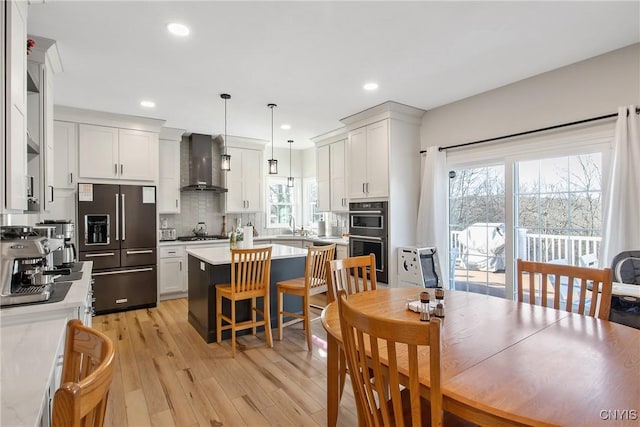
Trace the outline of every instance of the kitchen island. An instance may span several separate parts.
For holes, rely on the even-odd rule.
[[[231,253],[229,247],[199,248],[191,248],[187,250],[188,258],[188,321],[203,338],[207,343],[216,342],[216,295],[215,284],[229,283],[230,275]],[[254,247],[272,246],[272,255],[270,277],[270,304],[271,324],[272,328],[277,327],[277,300],[276,283],[283,280],[304,276],[305,261],[307,253],[305,249],[274,244],[272,245],[258,245]],[[236,316],[238,321],[251,319],[250,300],[236,302]],[[285,294],[284,304],[287,311],[292,312],[302,312],[301,299]],[[226,300],[223,303],[223,312],[230,313],[230,302]],[[230,338],[231,331],[223,331],[223,338]],[[237,332],[238,334],[249,333],[250,330]]]

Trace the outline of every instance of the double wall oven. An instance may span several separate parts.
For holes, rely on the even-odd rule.
[[[355,202],[349,204],[349,256],[358,256],[374,254],[376,259],[376,280],[379,282],[388,283],[388,202]]]

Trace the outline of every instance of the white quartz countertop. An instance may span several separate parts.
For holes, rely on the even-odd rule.
[[[83,261],[82,274],[81,279],[74,281],[63,301],[53,303],[37,304],[0,308],[0,322],[4,325],[10,323],[14,323],[11,319],[19,317],[21,318],[26,315],[40,313],[45,314],[55,312],[59,312],[62,310],[67,310],[85,305],[88,290],[91,283],[92,261]]]
[[[0,328],[2,361],[0,371],[0,422],[1,426],[38,426],[42,414],[42,410],[47,389],[52,378],[57,357],[56,351],[60,348],[66,330],[66,318],[59,318],[22,324],[4,325]]]
[[[223,247],[205,248],[190,247],[187,249],[187,253],[195,257],[212,265],[231,264],[231,252],[228,245]],[[304,257],[308,254],[306,249],[276,244],[272,244],[270,245],[254,245],[254,248],[272,246],[272,259],[278,259]]]

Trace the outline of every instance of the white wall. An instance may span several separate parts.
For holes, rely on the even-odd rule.
[[[500,136],[618,112],[617,107],[631,104],[640,105],[640,43],[626,47],[474,96],[427,111],[422,119],[421,144],[423,149],[431,145],[445,146]]]

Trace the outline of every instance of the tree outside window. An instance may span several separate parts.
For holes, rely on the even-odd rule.
[[[290,218],[295,215],[295,187],[287,187],[286,178],[276,177],[268,178],[267,219],[267,227],[272,228],[278,228],[289,227]]]

